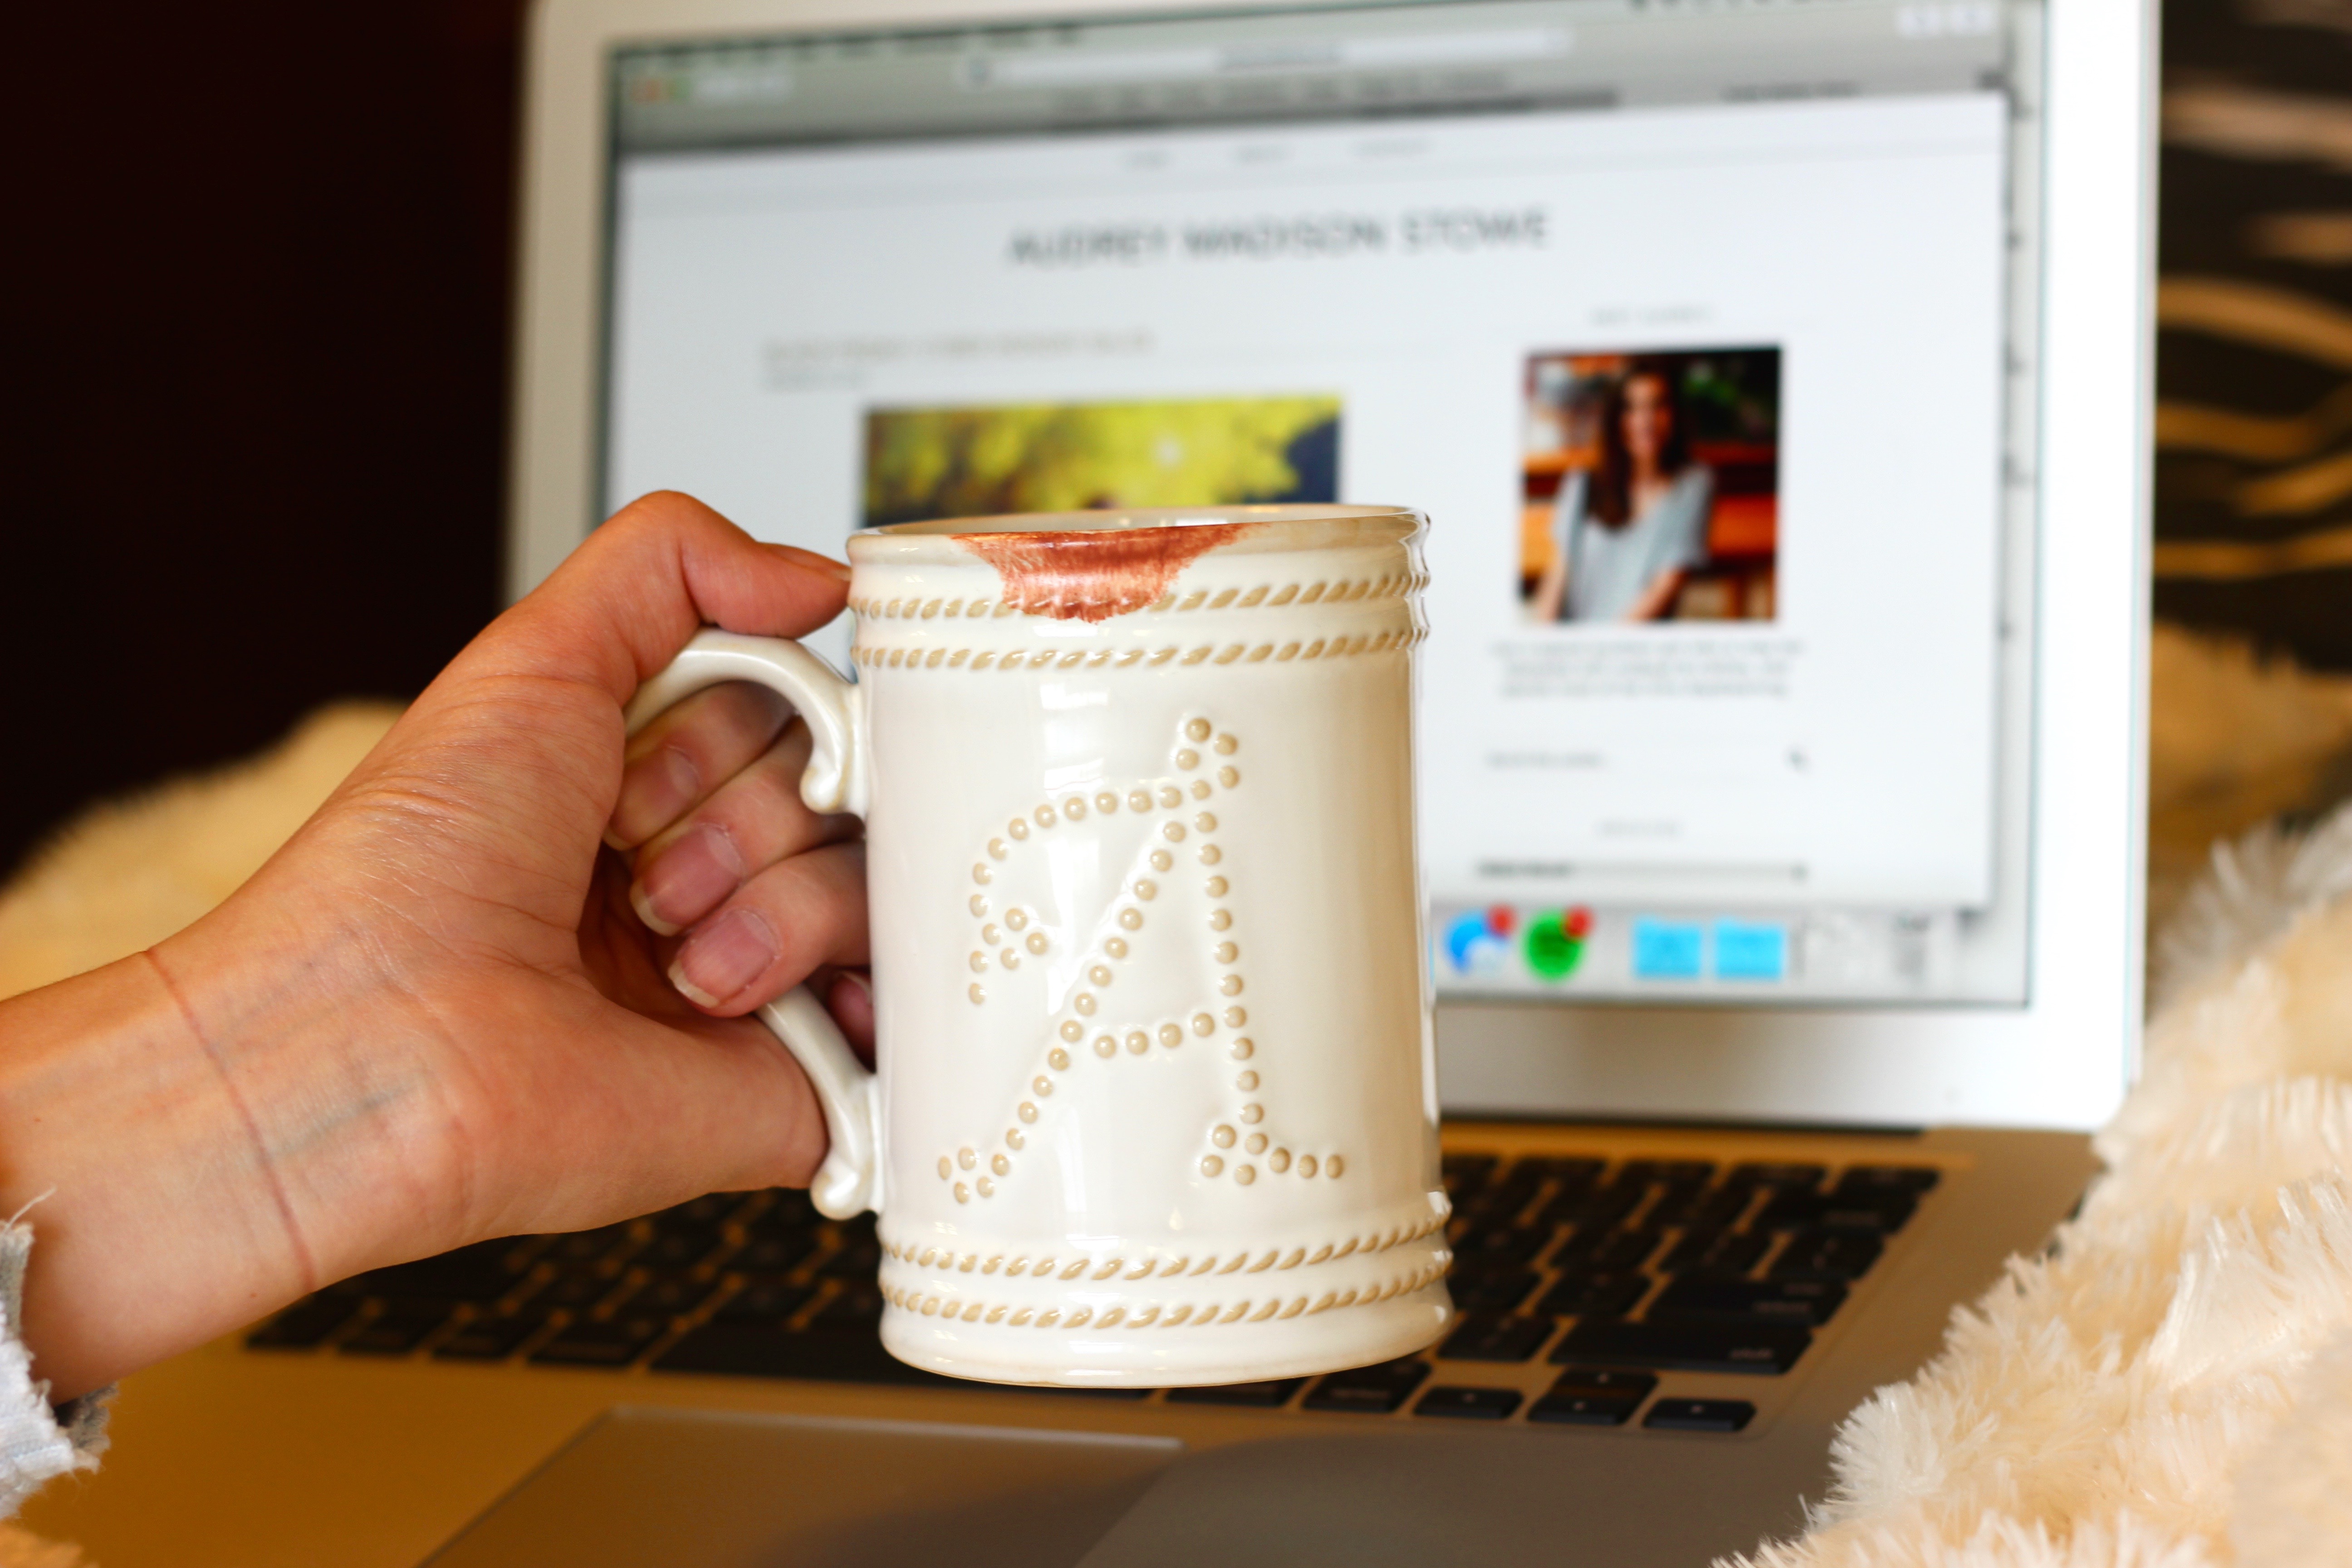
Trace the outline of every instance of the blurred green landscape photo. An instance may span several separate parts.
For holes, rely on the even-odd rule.
[[[1336,500],[1341,403],[1337,396],[1284,396],[1133,403],[1055,404],[872,410],[866,414],[863,526],[942,518],[1089,509]]]

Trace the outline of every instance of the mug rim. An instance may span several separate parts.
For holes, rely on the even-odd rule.
[[[1215,506],[1097,509],[912,521],[862,529],[850,537],[940,538],[982,534],[1083,535],[1240,524],[1278,528],[1286,524],[1400,521],[1417,526],[1424,520],[1415,509],[1392,505],[1335,503],[1244,503]]]
[[[1059,572],[1090,574],[1148,560],[1161,562],[1173,571],[1197,559],[1368,547],[1416,548],[1430,526],[1425,514],[1408,507],[1308,503],[1046,512],[926,521],[866,528],[849,536],[846,552],[854,566],[924,568],[982,567],[1007,553],[1035,564],[1052,560]]]

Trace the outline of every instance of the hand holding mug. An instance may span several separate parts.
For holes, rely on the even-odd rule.
[[[812,631],[841,609],[845,568],[816,555],[759,542],[685,497],[655,495],[626,509],[461,653],[295,837],[223,906],[152,951],[0,1005],[0,1213],[38,1198],[24,1332],[57,1396],[68,1397],[245,1323],[336,1279],[495,1236],[594,1227],[719,1189],[806,1184],[826,1152],[824,1123],[804,1077],[760,1023],[692,1006],[667,978],[677,955],[631,909],[629,871],[604,833],[673,846],[672,814],[736,813],[745,877],[717,910],[757,910],[777,943],[761,971],[715,1010],[741,1012],[826,965],[861,965],[867,956],[862,847],[770,786],[804,741],[719,720],[740,693],[681,715],[669,733],[695,753],[708,788],[667,796],[625,774],[623,707],[706,624],[781,637]],[[664,901],[658,854],[646,858],[657,919]],[[636,758],[673,767],[656,736]]]

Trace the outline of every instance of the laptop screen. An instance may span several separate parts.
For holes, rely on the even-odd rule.
[[[1440,994],[1698,1005],[2023,1005],[2028,996],[2039,7],[1997,0],[1485,0],[922,31],[761,37],[616,52],[602,498],[608,510],[656,487],[692,490],[761,536],[835,552],[855,528],[909,519],[1073,508],[1297,500],[1407,503],[1432,515],[1420,758],[1421,840]],[[845,664],[842,624],[814,644]]]

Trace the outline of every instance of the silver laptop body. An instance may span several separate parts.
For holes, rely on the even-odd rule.
[[[106,1563],[899,1563],[935,1548],[965,1563],[1696,1562],[1801,1529],[1842,1415],[1932,1353],[1949,1315],[2071,1207],[2137,1047],[2147,387],[2149,17],[2128,0],[1469,0],[1251,10],[944,0],[552,0],[537,16],[530,65],[509,586],[523,593],[614,506],[657,486],[693,490],[760,535],[833,551],[859,525],[959,511],[1284,499],[1402,501],[1434,517],[1419,787],[1462,1326],[1433,1357],[1278,1385],[1109,1398],[949,1384],[905,1373],[873,1343],[871,1226],[821,1222],[791,1193],[724,1195],[586,1237],[520,1238],[368,1277],[130,1382],[106,1469],[27,1511]]]

